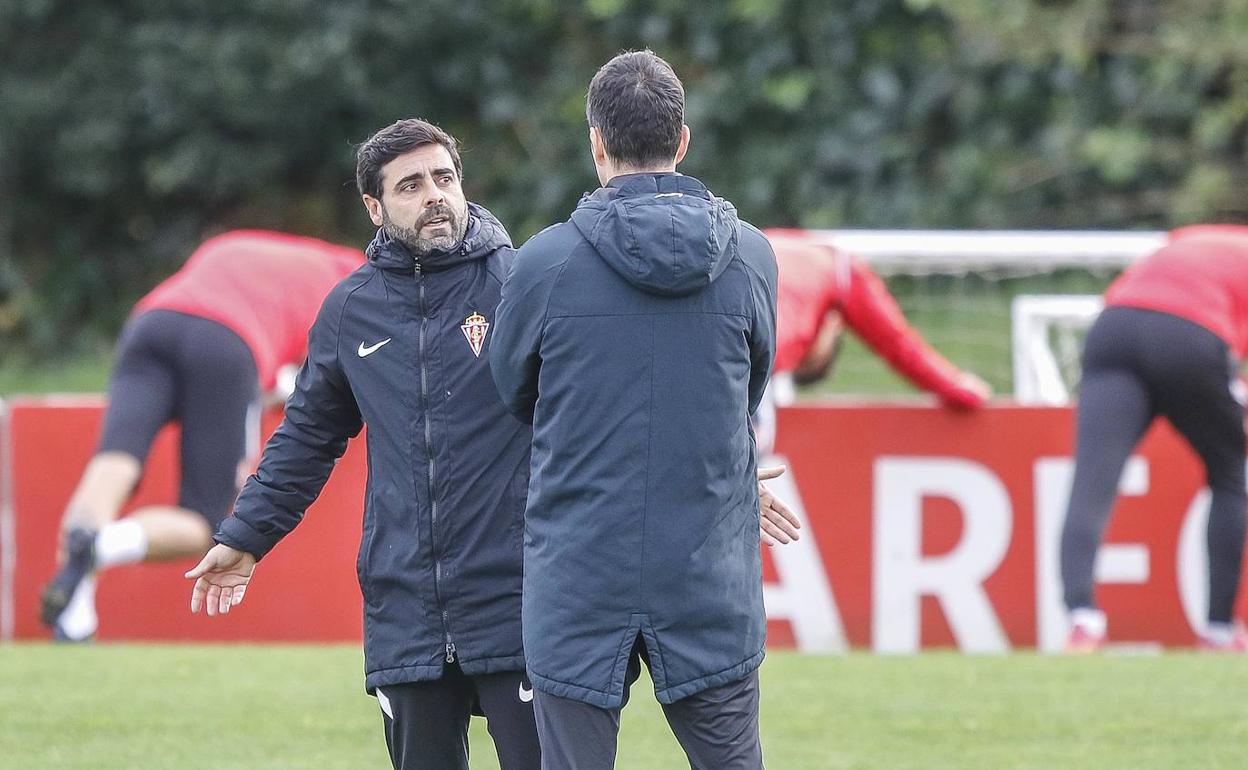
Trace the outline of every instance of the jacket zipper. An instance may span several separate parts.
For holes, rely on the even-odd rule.
[[[438,514],[435,480],[435,463],[430,422],[426,357],[425,352],[427,326],[428,322],[425,299],[425,291],[419,262],[414,267],[418,286],[421,321],[419,339],[420,378],[423,413],[425,446],[428,460],[428,472],[427,477],[430,499],[430,519],[431,549],[435,562],[434,590],[436,600],[442,609],[441,613],[445,639],[446,663],[455,662],[455,645],[452,640],[449,624],[449,613],[444,604],[440,594],[441,568],[439,550],[437,546],[436,530]]]

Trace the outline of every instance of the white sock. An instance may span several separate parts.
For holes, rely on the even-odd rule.
[[[1204,634],[1207,640],[1217,645],[1229,645],[1233,640],[1235,631],[1235,627],[1232,623],[1209,622]]]
[[[147,537],[139,523],[128,519],[124,519],[105,526],[98,532],[95,542],[96,570],[114,566],[142,561],[147,553],[148,546]]]
[[[1105,636],[1107,628],[1107,619],[1103,612],[1094,608],[1076,608],[1070,612],[1070,618],[1072,625],[1081,627],[1094,636]]]
[[[95,575],[87,575],[79,584],[66,607],[57,620],[58,627],[67,638],[78,641],[84,640],[94,634],[99,624],[94,602],[96,583]]]

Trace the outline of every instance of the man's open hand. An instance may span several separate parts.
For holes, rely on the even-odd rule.
[[[190,607],[192,613],[198,613],[201,607],[205,607],[208,615],[225,614],[242,601],[248,584],[256,566],[256,559],[250,554],[218,543],[207,553],[196,567],[185,573],[185,578],[196,580],[192,592]]]
[[[786,544],[797,540],[800,536],[797,530],[801,527],[800,521],[784,502],[773,494],[762,482],[766,480],[777,478],[787,470],[784,466],[768,468],[759,468],[758,473],[760,504],[760,535],[762,542],[770,547],[779,544]]]

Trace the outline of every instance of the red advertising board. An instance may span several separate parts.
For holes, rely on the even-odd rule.
[[[767,550],[765,574],[771,645],[829,652],[851,646],[896,653],[943,645],[984,653],[1029,647],[1056,649],[1065,636],[1055,551],[1071,473],[1072,415],[1069,409],[997,406],[972,414],[952,413],[929,405],[800,405],[779,413],[778,458],[791,469],[777,489],[800,511],[806,523],[801,543]],[[186,563],[119,567],[100,578],[100,639],[308,641],[352,640],[361,634],[361,609],[354,568],[366,471],[362,441],[356,440],[301,526],[260,565],[246,602],[224,619],[189,615]],[[1198,462],[1167,425],[1159,424],[1148,434],[1123,476],[1121,497],[1098,561],[1098,596],[1108,614],[1112,640],[1140,644],[1187,645],[1204,613],[1205,592],[1203,479]],[[5,617],[4,636],[29,639],[47,636],[36,620],[38,591],[51,574],[59,515],[91,453],[101,416],[99,400],[40,401],[10,403],[4,468],[8,526],[1,527],[0,617]],[[176,430],[170,429],[157,442],[133,506],[172,500],[176,486]],[[275,428],[281,414],[266,415],[266,433]]]
[[[194,562],[126,566],[109,571],[100,578],[97,594],[100,622],[97,638],[104,640],[192,640],[323,641],[359,639],[362,632],[362,611],[354,568],[361,527],[360,513],[366,472],[362,442],[356,441],[339,464],[321,497],[286,541],[258,566],[253,591],[249,591],[246,602],[228,616],[213,618],[189,614],[190,583],[182,575]],[[37,621],[39,592],[54,570],[55,545],[61,513],[94,447],[102,415],[102,402],[95,398],[66,401],[10,402],[8,432],[15,560],[11,593],[13,634],[20,639],[47,638],[47,631]],[[130,508],[176,500],[178,431],[173,427],[160,433]],[[275,429],[282,415],[277,411],[264,416],[265,436]]]
[[[781,412],[777,448],[791,471],[778,491],[800,506],[808,525],[804,542],[771,550],[766,572],[771,644],[793,643],[808,650],[867,647],[886,652],[904,652],[947,645],[969,651],[998,652],[1020,647],[1061,648],[1066,632],[1057,567],[1058,545],[1072,470],[1073,416],[1071,409],[998,406],[969,415],[929,407],[857,406],[797,406]],[[1125,468],[1116,507],[1097,563],[1098,599],[1109,616],[1111,640],[1134,644],[1188,645],[1204,616],[1207,590],[1204,539],[1207,495],[1199,462],[1167,423],[1155,424]]]

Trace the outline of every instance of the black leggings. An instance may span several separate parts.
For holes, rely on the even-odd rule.
[[[173,419],[181,423],[180,506],[201,514],[213,528],[228,514],[238,491],[238,464],[258,448],[258,376],[250,349],[233,331],[209,319],[163,310],[150,310],[133,317],[123,329],[109,387],[109,398],[98,452],[121,451],[144,463],[157,432]]]
[[[1104,311],[1090,330],[1085,346],[1077,416],[1076,465],[1061,543],[1061,567],[1067,608],[1093,608],[1093,571],[1095,559],[1113,505],[1124,463],[1155,417],[1164,415],[1200,456],[1212,494],[1207,533],[1209,564],[1209,621],[1225,623],[1231,620],[1238,586],[1245,538],[1245,439],[1243,410],[1229,388],[1238,369],[1225,342],[1205,328],[1170,314],[1126,307],[1111,307]]]
[[[541,758],[533,707],[533,691],[524,672],[518,671],[469,676],[464,675],[457,664],[449,664],[440,680],[380,686],[376,691],[382,714],[387,747],[395,770],[468,770],[468,728],[472,714],[485,715],[502,770],[539,770]]]

